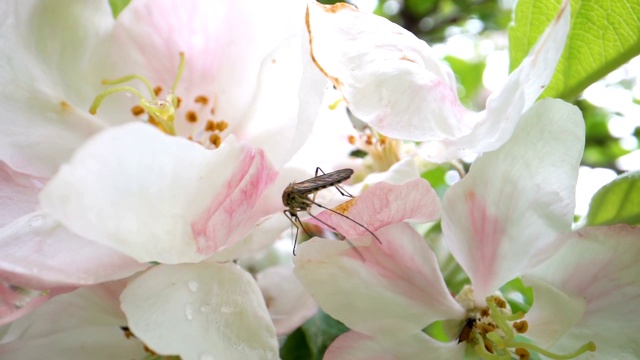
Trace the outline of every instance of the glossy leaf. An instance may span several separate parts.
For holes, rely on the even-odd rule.
[[[566,99],[572,99],[582,92],[585,88],[640,53],[640,2],[633,0],[614,0],[606,2],[571,0],[572,24],[564,52],[551,82],[541,97],[556,97]],[[510,56],[511,70],[515,69],[533,46],[540,35],[551,21],[558,10],[561,0],[520,0],[515,8],[515,25],[509,29]]]
[[[632,172],[620,176],[599,190],[592,199],[589,211],[586,218],[587,225],[594,226],[601,225],[624,224],[635,225],[640,224],[640,172]]]

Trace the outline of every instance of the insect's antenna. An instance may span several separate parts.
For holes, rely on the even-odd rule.
[[[363,225],[362,224],[347,216],[334,210],[324,206],[315,202],[310,199],[307,199],[315,205],[345,218],[361,227],[371,234],[380,244],[382,244],[381,240],[373,232]],[[326,225],[335,230],[335,229],[314,216],[312,216],[316,219]],[[309,215],[312,215],[309,213],[308,211]]]

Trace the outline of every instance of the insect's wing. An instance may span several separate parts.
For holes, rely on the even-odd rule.
[[[353,169],[342,169],[333,172],[317,176],[301,182],[295,183],[293,185],[296,192],[302,194],[308,194],[343,182],[351,177],[353,173]]]

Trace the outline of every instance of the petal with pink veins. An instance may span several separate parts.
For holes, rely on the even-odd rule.
[[[576,107],[559,100],[544,100],[537,103],[524,115],[512,138],[497,151],[486,153],[473,164],[468,174],[444,195],[442,223],[443,233],[452,253],[472,280],[477,302],[484,304],[486,296],[492,294],[502,285],[545,260],[565,243],[558,235],[570,232],[575,204],[575,188],[579,164],[584,146],[584,125],[580,111]]]
[[[407,220],[421,222],[435,221],[440,214],[440,201],[430,184],[425,179],[417,178],[398,185],[383,182],[375,184],[365,191],[359,196],[333,209],[353,220],[353,221],[335,213],[326,210],[316,215],[318,219],[330,225],[347,238],[352,239],[368,234],[365,227],[375,233],[379,229],[391,224]],[[312,218],[307,221],[321,224],[316,220]],[[363,226],[357,225],[355,220]]]
[[[23,216],[0,230],[0,278],[14,285],[37,290],[47,290],[53,288],[71,288],[124,278],[144,269],[149,265],[135,261],[129,257],[106,246],[87,240],[71,232],[45,212],[41,211]]]
[[[45,179],[18,172],[0,160],[0,228],[5,226],[15,219],[32,212],[36,210],[38,204],[37,197],[38,193],[45,183]]]
[[[37,310],[9,325],[0,345],[0,357],[7,360],[18,359],[51,359],[55,360],[78,359],[96,359],[100,360],[141,358],[146,355],[143,344],[134,339],[127,339],[120,327],[126,325],[126,320],[118,306],[118,297],[123,287],[123,283],[108,283],[81,289],[56,297]]]
[[[530,275],[524,278],[546,283],[571,297],[584,299],[585,307],[581,318],[551,349],[560,352],[571,352],[588,341],[595,341],[597,348],[595,353],[599,358],[618,359],[635,359],[640,357],[640,324],[637,320],[640,316],[638,301],[640,297],[640,271],[637,266],[640,255],[640,228],[626,225],[616,225],[603,227],[587,227],[573,233],[568,243],[552,258],[543,264]],[[545,308],[556,306],[548,301],[539,305]],[[534,285],[534,308],[539,300]],[[529,328],[534,328],[536,324],[531,324]]]
[[[195,262],[203,259],[220,249],[230,246],[247,233],[252,225],[263,215],[252,211],[262,192],[275,178],[276,173],[260,151],[241,146],[230,136],[219,149],[210,151],[192,142],[180,138],[167,136],[151,126],[139,123],[132,123],[104,131],[87,141],[48,183],[41,193],[41,205],[73,232],[96,242],[110,246],[141,262],[156,261],[164,263]]]
[[[278,346],[275,330],[259,288],[251,275],[233,263],[220,264],[211,262],[203,262],[196,264],[168,265],[156,266],[131,282],[121,295],[121,306],[127,317],[131,331],[157,354],[178,355],[183,359],[201,359],[205,358],[226,359],[274,359],[278,357]]]
[[[373,241],[370,246],[354,248],[345,242],[314,238],[300,245],[294,259],[296,276],[316,300],[323,310],[352,329],[371,335],[383,335],[400,337],[420,331],[434,321],[444,319],[462,319],[465,313],[448,291],[441,275],[435,256],[424,239],[407,223],[396,223],[376,231],[383,245]]]
[[[257,274],[256,280],[261,290],[263,295],[272,320],[279,336],[287,335],[300,326],[317,312],[318,307],[315,301],[305,290],[293,273],[293,269],[289,266],[280,265],[267,268]]]
[[[380,339],[376,339],[361,333],[354,331],[350,331],[337,338],[329,347],[324,356],[324,360],[407,360],[420,359],[429,360],[452,359],[463,359],[465,346],[459,345],[454,342],[442,343],[435,340],[422,333],[417,333],[391,342]]]

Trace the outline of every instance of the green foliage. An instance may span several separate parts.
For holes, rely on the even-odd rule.
[[[517,278],[510,281],[500,288],[500,291],[508,302],[514,314],[519,311],[528,312],[534,301],[534,296],[533,289],[524,285],[524,284],[520,278]]]
[[[306,359],[315,360],[323,359],[322,358],[326,350],[333,340],[348,330],[346,326],[325,313],[321,309],[317,313],[289,336],[279,352],[282,360]]]
[[[486,65],[485,61],[476,61],[472,62],[451,56],[447,56],[445,59],[456,75],[458,80],[464,91],[459,93],[460,99],[466,106],[471,107],[479,92],[483,87],[483,73]]]
[[[633,0],[594,1],[572,0],[571,5],[571,29],[567,39],[567,43],[553,78],[542,97],[554,97],[572,100],[591,84],[640,53],[640,2]],[[560,6],[561,0],[519,0],[515,12],[515,25],[509,29],[511,71],[517,67],[555,16]]]
[[[640,172],[632,172],[619,176],[610,183],[601,188],[594,196],[591,201],[589,211],[586,218],[586,223],[591,226],[619,224],[623,223],[633,225],[640,224]]]
[[[111,8],[114,19],[119,15],[122,10],[129,4],[131,0],[109,0],[109,4]]]
[[[621,147],[618,139],[612,137],[609,131],[608,122],[612,114],[600,108],[596,107],[584,100],[581,100],[576,103],[582,112],[585,120],[586,128],[586,141],[582,164],[593,167],[603,167],[615,169],[616,167],[614,160],[621,156],[626,155],[629,151]]]

